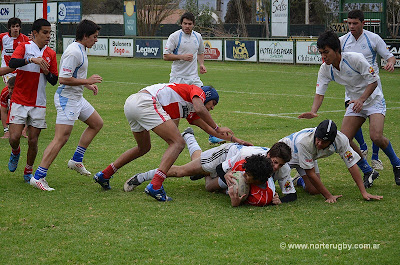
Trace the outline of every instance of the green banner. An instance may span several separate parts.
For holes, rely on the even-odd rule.
[[[137,25],[136,20],[136,8],[135,1],[124,1],[124,19],[125,35],[132,36],[136,36],[137,32],[136,29]]]

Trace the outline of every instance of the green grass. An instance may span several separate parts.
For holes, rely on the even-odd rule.
[[[0,169],[0,264],[9,264],[221,264],[396,264],[398,260],[399,187],[395,185],[389,159],[380,151],[385,168],[369,192],[385,196],[382,201],[365,202],[338,154],[319,161],[322,179],[327,188],[334,194],[344,194],[336,204],[327,204],[321,195],[311,196],[298,188],[298,201],[278,206],[260,208],[247,206],[231,208],[229,197],[223,194],[205,192],[203,181],[192,182],[188,178],[165,180],[166,193],[175,199],[168,203],[159,203],[144,194],[142,186],[130,193],[123,193],[122,188],[124,181],[134,174],[157,167],[167,144],[152,133],[152,149],[147,155],[123,167],[111,180],[112,190],[105,192],[89,178],[68,170],[66,164],[73,154],[85,125],[77,121],[70,139],[49,169],[47,180],[56,191],[50,192],[40,191],[22,182],[23,168],[26,161],[27,140],[22,139],[20,165],[16,172],[10,173],[6,166],[10,150],[7,140],[1,140],[0,160],[3,165]],[[229,126],[238,137],[251,141],[255,145],[270,146],[282,137],[304,128],[313,127],[326,118],[333,119],[340,126],[344,111],[344,88],[332,82],[320,111],[320,116],[313,120],[297,120],[297,114],[310,110],[314,95],[318,66],[310,66],[222,62],[206,62],[208,73],[201,76],[204,84],[216,87],[220,94],[220,102],[212,113],[219,126]],[[85,154],[85,166],[93,173],[102,170],[123,152],[136,145],[123,112],[124,100],[131,94],[148,85],[169,81],[170,62],[140,59],[89,57],[89,74],[100,74],[104,80],[96,97],[86,90],[85,95],[104,119],[104,126]],[[394,73],[381,72],[381,76],[388,108],[384,134],[391,140],[395,149],[400,155],[399,114],[400,100],[398,70]],[[45,148],[54,136],[55,114],[53,95],[56,88],[48,86],[47,130],[41,132],[38,155],[34,168],[39,164]],[[371,244],[371,249],[328,249],[323,247],[311,249],[289,249],[288,245],[293,243],[308,244]],[[195,133],[202,149],[209,148],[207,135],[196,127]],[[190,160],[185,149],[175,164],[182,165]],[[181,131],[189,125],[182,119],[180,126]],[[365,137],[370,146],[366,125],[364,126]],[[374,243],[379,245],[379,249],[372,249]],[[285,243],[287,248],[281,249],[281,243]]]

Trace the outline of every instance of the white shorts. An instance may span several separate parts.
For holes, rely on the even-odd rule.
[[[306,171],[297,164],[289,164],[290,168],[295,168],[299,174],[301,176],[302,176],[306,175]],[[319,174],[320,173],[318,165],[317,160],[314,160],[314,169],[316,174]]]
[[[161,124],[171,119],[168,113],[164,110],[159,102],[151,95],[147,93],[143,92],[139,92],[128,97],[125,103],[124,108],[124,112],[130,126],[132,132],[141,132],[145,130],[147,131],[151,130]]]
[[[203,83],[198,76],[194,78],[189,78],[175,77],[171,76],[169,82],[170,83],[187,84],[191,85],[195,85],[199,87],[202,87],[203,85]]]
[[[349,105],[344,116],[357,116],[362,117],[366,119],[368,117],[373,114],[381,114],[385,116],[386,112],[386,105],[385,100],[383,97],[377,96],[376,98],[366,105],[364,105],[362,109],[359,113],[355,113],[352,108],[354,104],[353,103]]]
[[[31,126],[40,129],[46,129],[47,125],[45,120],[46,112],[46,108],[42,107],[38,107],[26,106],[15,103],[11,103],[10,108],[9,115],[7,123],[14,124],[26,124],[27,126]]]
[[[3,75],[3,80],[5,84],[6,86],[8,82],[8,81],[11,77],[16,76],[16,73],[9,73],[5,75]]]
[[[201,153],[200,162],[201,162],[201,166],[204,171],[209,172],[211,177],[213,178],[217,177],[216,171],[216,167],[220,164],[225,161],[230,148],[236,144],[234,143],[226,143],[219,146],[205,151]]]
[[[74,122],[78,119],[84,122],[92,115],[95,110],[93,106],[83,97],[79,100],[75,100],[60,96],[58,93],[55,93],[54,98],[54,102],[57,113],[56,124],[74,125]]]

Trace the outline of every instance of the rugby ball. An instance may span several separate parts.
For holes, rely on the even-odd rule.
[[[236,179],[233,186],[234,186],[234,188],[238,190],[238,196],[240,197],[244,195],[246,195],[242,200],[244,201],[249,196],[250,188],[249,184],[247,184],[243,175],[244,172],[238,171],[237,172],[233,172],[233,176],[237,178]]]

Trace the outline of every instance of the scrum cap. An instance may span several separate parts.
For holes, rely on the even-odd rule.
[[[329,141],[334,142],[337,134],[337,127],[335,123],[331,120],[323,120],[318,126],[315,132],[315,137],[325,141]]]
[[[219,98],[219,97],[218,93],[215,88],[214,88],[211,86],[202,86],[202,90],[205,92],[206,98],[204,104],[205,104],[211,100],[215,100],[218,104]]]

